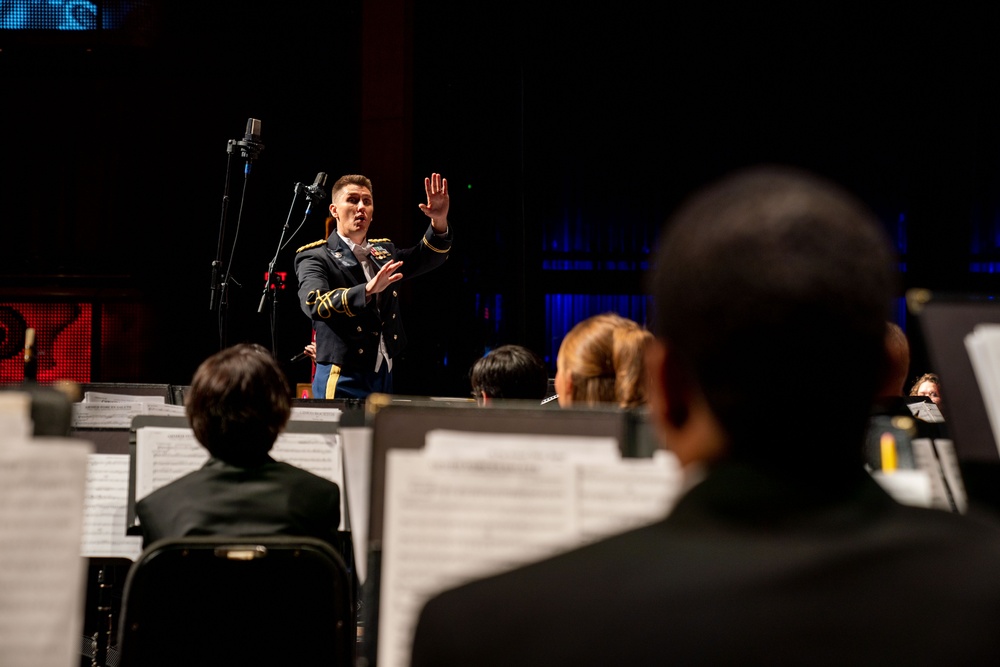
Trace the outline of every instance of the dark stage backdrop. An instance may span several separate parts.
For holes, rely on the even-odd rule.
[[[108,34],[0,33],[0,65],[4,90],[0,116],[4,139],[0,157],[0,214],[3,224],[0,288],[5,306],[59,341],[62,334],[17,304],[34,301],[79,304],[75,328],[87,329],[84,347],[41,349],[43,368],[63,369],[71,358],[93,357],[71,374],[75,380],[188,383],[198,362],[220,346],[219,321],[209,310],[211,265],[217,251],[230,140],[243,138],[248,117],[261,119],[263,150],[247,178],[238,152],[232,161],[224,262],[233,261],[226,342],[253,340],[272,347],[269,312],[256,313],[267,268],[289,214],[296,181],[311,183],[317,172],[356,171],[360,156],[356,128],[360,110],[360,3],[295,3],[267,6],[224,0],[208,7],[153,2],[156,10],[139,43],[122,43]],[[294,278],[278,301],[276,341],[280,357],[287,360],[309,340],[309,322],[296,306]],[[321,204],[279,259],[275,270],[290,272],[295,247],[323,237],[325,209]],[[290,219],[293,230],[303,218],[305,203],[301,198]],[[6,350],[19,325],[3,329]],[[302,364],[288,369],[299,380],[309,369]],[[4,366],[4,379],[16,379]]]
[[[434,2],[417,13],[417,34],[439,24],[455,27],[445,44],[415,39],[415,72],[438,72],[439,85],[415,88],[416,126],[439,122],[446,135],[416,134],[415,160],[429,162],[427,155],[444,155],[454,180],[471,185],[465,192],[474,221],[455,251],[475,254],[462,279],[464,301],[471,304],[477,317],[461,329],[476,331],[478,350],[462,350],[473,358],[495,344],[522,342],[545,354],[551,365],[565,330],[584,317],[609,309],[642,321],[649,306],[642,297],[642,277],[664,219],[691,190],[729,171],[759,163],[791,164],[819,172],[858,193],[880,216],[899,251],[903,287],[995,292],[1000,224],[1000,109],[994,87],[1000,65],[1000,48],[992,37],[997,10],[946,11],[920,15],[870,10],[855,12],[814,6],[767,11],[758,8],[689,10],[627,2],[590,9],[523,2],[485,8],[458,2]],[[919,337],[899,299],[894,305],[895,316],[915,340],[914,376],[927,369]]]
[[[765,16],[756,11],[683,11],[628,2],[591,11],[518,2],[493,5],[445,0],[431,3],[378,3],[404,12],[412,29],[403,83],[412,113],[412,152],[393,198],[412,203],[412,218],[393,222],[393,241],[416,239],[426,223],[417,209],[424,174],[444,172],[451,185],[456,247],[446,267],[402,287],[410,346],[400,362],[396,388],[407,393],[465,395],[469,365],[488,349],[504,343],[525,343],[553,361],[566,329],[588,315],[612,309],[642,322],[649,311],[641,283],[663,219],[691,189],[732,169],[762,162],[790,163],[817,171],[858,192],[881,216],[900,251],[904,285],[955,291],[997,292],[993,274],[1000,265],[1000,133],[998,125],[996,10],[952,10],[924,16],[809,8]],[[227,341],[253,340],[272,346],[268,315],[256,313],[265,273],[288,215],[295,182],[360,170],[366,154],[359,133],[363,94],[362,0],[255,5],[221,0],[204,16],[172,3],[150,2],[152,22],[135,41],[44,35],[28,39],[0,30],[3,144],[0,153],[0,313],[6,352],[21,328],[51,316],[54,363],[48,372],[89,373],[89,380],[186,383],[198,362],[219,346],[219,324],[208,310],[210,266],[217,248],[228,140],[242,138],[247,117],[261,118],[264,150],[251,172],[233,263]],[[292,357],[309,337],[309,324],[296,305],[293,278],[278,301],[276,345],[280,360]],[[233,160],[227,239],[234,239],[243,183],[243,161]],[[323,236],[320,213],[278,258],[277,271],[291,271],[293,248]],[[307,380],[307,366],[287,366],[293,380]],[[0,362],[4,380],[17,372],[6,355]],[[291,216],[293,229],[301,219],[302,204]]]

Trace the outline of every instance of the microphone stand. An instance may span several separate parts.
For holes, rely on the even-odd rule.
[[[281,252],[304,225],[310,215],[312,204],[316,201],[322,200],[325,196],[324,192],[315,186],[305,187],[300,181],[294,184],[294,192],[293,199],[280,236],[276,251],[268,266],[265,283],[257,312],[262,313],[269,295],[271,299],[271,309],[270,326],[272,353],[277,359],[278,354],[276,338],[277,318],[278,291],[284,288],[284,280],[280,275],[275,278],[274,267]],[[299,197],[304,192],[308,203],[301,222],[287,242],[284,237],[288,231],[291,218]]]
[[[295,182],[293,199],[280,236],[276,251],[268,266],[265,284],[257,312],[262,313],[269,294],[272,302],[271,309],[270,326],[272,353],[277,359],[276,329],[277,325],[277,290],[284,288],[284,281],[280,277],[278,282],[274,281],[274,267],[285,242],[285,236],[288,231],[291,218],[299,197],[306,190],[301,182]],[[275,283],[273,289],[271,283]],[[308,217],[308,208],[306,215]]]
[[[228,140],[227,145],[227,159],[225,180],[216,255],[212,265],[210,304],[210,311],[218,311],[218,324],[219,346],[222,350],[226,345],[226,324],[228,287],[231,277],[222,260],[228,211],[230,183],[233,153],[239,148],[241,156],[245,160],[243,196],[241,200],[237,223],[237,235],[252,163],[264,148],[264,144],[256,140],[259,136],[251,133],[251,126],[259,131],[259,121],[249,119],[247,133],[243,140]],[[232,263],[232,254],[230,254],[230,268]],[[235,250],[235,241],[231,251]]]

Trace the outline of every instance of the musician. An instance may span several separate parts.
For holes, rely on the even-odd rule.
[[[657,253],[651,288],[655,306],[654,335],[646,360],[650,386],[649,409],[663,440],[685,467],[687,492],[665,520],[432,598],[420,615],[413,652],[413,665],[719,665],[996,664],[1000,649],[995,623],[1000,607],[1000,528],[994,523],[895,503],[862,469],[862,444],[883,364],[885,324],[894,287],[890,246],[872,215],[851,196],[823,180],[790,170],[767,168],[737,174],[698,194],[676,214]],[[816,380],[835,376],[846,378],[833,411],[816,404]]]
[[[268,350],[257,344],[241,344],[221,351],[203,362],[196,372],[184,404],[197,441],[212,455],[202,468],[165,485],[139,501],[136,508],[145,547],[159,539],[200,535],[253,536],[276,535],[310,536],[325,540],[339,550],[340,494],[338,484],[271,457],[268,453],[290,417],[291,395],[285,377]]]
[[[473,394],[480,405],[488,405],[494,401],[507,399],[540,400],[544,398],[548,389],[548,372],[541,358],[531,350],[519,345],[505,345],[498,347],[476,361],[470,372],[470,380]]]

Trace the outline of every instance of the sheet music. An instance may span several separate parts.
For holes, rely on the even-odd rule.
[[[907,505],[921,507],[932,507],[932,477],[925,470],[908,470],[898,469],[891,472],[875,471],[870,473],[873,479],[891,496],[898,502]]]
[[[190,428],[144,427],[137,430],[135,498],[137,502],[150,493],[182,476],[201,468],[210,457],[208,451],[201,446]],[[276,441],[270,453],[275,460],[283,461],[335,482],[343,489],[343,473],[340,442],[337,434],[281,433]],[[341,531],[345,524],[344,493],[341,493]]]
[[[209,457],[208,453],[197,441],[191,428],[143,427],[136,431],[135,496],[137,502],[157,489],[192,471],[202,467]]]
[[[36,440],[28,444],[0,446],[0,592],[0,665],[30,665],[34,667],[65,667],[79,662],[79,647],[83,621],[84,560],[80,556],[87,457],[93,445],[82,441],[47,438],[42,442]]]
[[[456,585],[550,556],[605,536],[664,518],[680,494],[683,483],[682,471],[674,456],[665,451],[650,459],[622,459],[615,438],[467,432],[440,430],[427,433],[425,450],[389,450],[386,462],[386,490],[379,614],[379,664],[407,665],[413,633],[420,609],[429,597]]]
[[[658,452],[655,457],[624,459],[608,464],[588,464],[578,466],[578,504],[580,537],[582,541],[591,541],[658,521],[667,515],[680,495],[683,483],[683,472],[675,457],[667,452]]]
[[[316,475],[337,483],[340,489],[340,521],[339,530],[345,530],[347,522],[345,503],[345,489],[342,458],[342,448],[339,434],[293,433],[281,433],[270,453],[275,460],[282,461],[306,470]]]
[[[125,535],[127,514],[129,470],[129,456],[121,454],[91,454],[88,461],[83,528],[82,553],[83,557],[120,557],[136,560],[142,549],[142,537]]]
[[[952,439],[934,439],[932,443],[937,453],[942,469],[945,478],[953,495],[959,513],[965,513],[968,507],[968,500],[956,451]]]
[[[344,473],[350,528],[355,555],[355,567],[360,583],[364,584],[367,572],[368,535],[369,515],[369,496],[371,483],[372,429],[368,427],[339,428],[343,449]]]
[[[423,456],[419,450],[389,450],[386,462],[386,499],[379,615],[378,664],[388,667],[407,665],[417,616],[425,601],[433,594],[460,583],[550,555],[571,545],[576,534],[573,512],[576,479],[571,464],[437,459]]]
[[[1000,449],[1000,325],[992,324],[979,324],[965,337],[964,342],[980,391],[991,428],[993,432],[995,445]]]
[[[13,391],[0,391],[0,434],[11,437],[30,438],[33,432],[33,424],[30,417],[31,395],[25,392]],[[0,440],[0,445],[4,444]]]
[[[128,395],[108,393],[94,392],[89,391],[84,393],[83,403],[127,402],[133,402],[157,404],[165,404],[165,399],[163,396],[149,395]]]
[[[941,423],[945,421],[943,416],[938,406],[931,402],[918,402],[907,405],[911,412],[915,417],[923,421],[931,423]]]
[[[177,405],[162,403],[143,403],[142,415],[165,416],[179,416],[186,417],[185,407],[182,405]]]
[[[145,414],[143,403],[136,401],[111,401],[95,403],[73,403],[72,408],[72,428],[108,428],[129,429],[134,416]]]
[[[427,433],[425,441],[425,452],[428,457],[471,460],[478,459],[520,461],[592,463],[612,462],[622,459],[616,438],[597,437],[529,434],[464,432],[445,430],[434,430]]]
[[[291,409],[290,421],[306,421],[339,422],[343,411],[338,408],[321,408],[313,407],[293,406]]]
[[[949,498],[949,492],[958,512],[964,513],[967,508],[967,498],[952,440],[920,438],[911,441],[916,466],[928,474],[930,485],[931,501],[930,506],[952,512],[952,504]]]

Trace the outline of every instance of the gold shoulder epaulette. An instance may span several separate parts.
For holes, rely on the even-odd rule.
[[[378,238],[374,239],[368,239],[369,243],[391,243],[391,240],[388,238]]]
[[[326,239],[318,241],[299,247],[296,251],[296,253],[324,245],[328,242]]]

